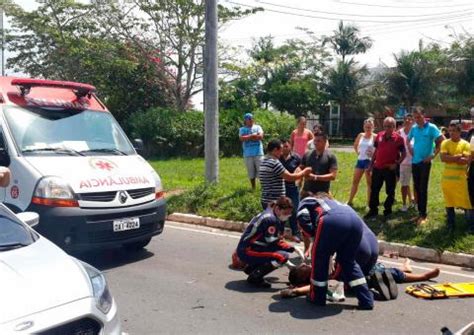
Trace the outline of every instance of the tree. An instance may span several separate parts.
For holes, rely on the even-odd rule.
[[[352,104],[355,105],[357,100],[357,94],[362,85],[362,75],[367,73],[366,67],[358,67],[353,58],[345,59],[349,56],[364,53],[372,46],[372,40],[368,37],[359,37],[360,32],[358,27],[351,25],[344,25],[343,21],[339,21],[338,30],[334,31],[332,36],[323,38],[323,44],[330,44],[335,53],[341,57],[334,69],[330,69],[325,86],[329,99],[340,103],[340,127],[344,130],[344,125],[348,112],[347,107]]]
[[[418,103],[433,104],[436,96],[435,92],[437,87],[440,83],[436,81],[437,67],[433,60],[430,61],[429,54],[420,47],[420,50],[408,52],[402,51],[399,55],[395,55],[396,66],[388,70],[387,76],[385,80],[389,102],[396,103],[402,103],[406,106],[412,106]]]
[[[273,37],[269,36],[257,40],[248,52],[252,62],[239,66],[235,63],[225,64],[225,68],[234,73],[234,78],[221,85],[221,91],[229,102],[228,93],[232,91],[232,106],[241,105],[248,105],[247,103],[241,104],[236,102],[241,99],[248,102],[256,100],[258,105],[268,109],[270,105],[282,111],[286,111],[297,116],[317,111],[321,102],[320,84],[322,80],[323,72],[329,60],[329,55],[322,46],[320,40],[307,31],[309,42],[298,39],[288,40],[278,47],[273,44]],[[224,102],[224,97],[220,102]]]
[[[474,105],[474,35],[465,33],[467,34],[458,36],[452,44],[447,52],[449,57],[449,67],[451,70],[451,77],[453,83],[457,89],[456,93],[459,98],[461,98],[463,104],[470,106]]]
[[[151,107],[170,106],[172,100],[169,94],[168,83],[156,79],[163,71],[160,64],[142,58],[134,46],[109,36],[103,30],[93,14],[94,8],[90,5],[81,4],[71,0],[44,0],[37,10],[27,12],[13,3],[2,2],[6,15],[11,18],[11,29],[7,35],[7,46],[14,54],[8,61],[7,66],[18,72],[27,73],[33,77],[75,81],[91,83],[97,87],[99,96],[107,105],[118,120],[123,123],[134,113]]]
[[[359,37],[360,32],[358,27],[351,25],[346,25],[345,27],[343,21],[339,21],[338,30],[334,31],[332,36],[324,38],[323,43],[329,43],[333,49],[337,54],[341,56],[343,62],[345,62],[347,56],[356,54],[365,53],[372,45],[372,39],[369,37]]]
[[[319,89],[317,83],[310,78],[301,78],[303,79],[291,80],[285,83],[277,83],[272,86],[269,93],[271,102],[274,107],[281,111],[286,111],[296,117],[305,115],[309,112],[317,111],[323,103],[324,98]]]
[[[348,107],[356,101],[359,90],[364,87],[363,82],[363,77],[367,74],[367,70],[365,66],[359,67],[353,59],[346,61],[339,60],[334,68],[329,71],[324,86],[328,99],[339,103],[341,115],[340,120],[340,126],[344,132],[345,122],[348,111]]]
[[[181,111],[189,107],[189,102],[192,96],[202,91],[203,58],[205,12],[204,0],[168,0],[154,1],[150,0],[118,1],[109,0],[105,1],[96,1],[95,7],[104,26],[112,35],[131,43],[139,50],[145,59],[158,59],[166,73],[162,80],[167,83],[170,78],[170,93],[173,97],[174,107]],[[219,21],[223,23],[249,15],[262,9],[241,10],[237,7],[229,8],[219,5],[218,10]]]

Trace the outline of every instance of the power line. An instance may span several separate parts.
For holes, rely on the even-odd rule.
[[[383,23],[387,24],[388,23],[410,23],[429,21],[438,20],[446,18],[462,18],[469,17],[472,15],[469,13],[461,14],[443,17],[429,18],[429,19],[405,20],[387,21],[379,20],[360,20],[349,18],[333,18],[321,16],[301,14],[281,11],[267,8],[266,7],[262,7],[265,11],[272,12],[287,15],[317,19],[336,21],[345,20],[353,22]],[[251,8],[255,8],[255,6],[248,5],[228,0],[226,1],[229,3],[234,4],[239,6]]]
[[[438,26],[441,24],[443,25],[452,24],[456,24],[470,21],[470,18],[466,18],[461,20],[458,19],[449,18],[440,20],[436,22],[424,22],[406,23],[398,24],[394,27],[390,27],[385,24],[379,24],[362,27],[360,29],[361,34],[378,35],[382,33],[386,34],[389,33],[404,31],[414,29],[419,29]],[[296,33],[294,34],[288,34],[272,35],[273,37],[278,38],[295,38],[304,37],[308,35],[305,33]],[[329,30],[313,31],[312,34],[320,36],[334,31],[334,29]],[[238,37],[224,38],[230,40],[249,40],[255,37]]]
[[[386,17],[390,18],[401,17],[430,17],[434,19],[440,16],[454,14],[462,14],[466,12],[463,10],[441,13],[426,14],[408,15],[378,15],[356,14],[352,14],[333,12],[317,10],[312,9],[295,7],[291,6],[276,4],[270,2],[255,0],[256,2],[276,7],[291,9],[301,11],[308,12],[312,12],[321,14],[336,15],[345,15],[357,17]]]
[[[385,8],[389,8],[410,9],[426,9],[447,8],[456,8],[463,7],[467,6],[472,7],[472,3],[468,3],[453,5],[431,6],[408,6],[404,5],[402,6],[394,6],[386,5],[374,4],[362,3],[347,1],[338,1],[336,0],[335,3],[346,4],[358,6],[374,7]]]

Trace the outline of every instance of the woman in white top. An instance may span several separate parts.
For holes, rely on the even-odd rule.
[[[354,172],[351,190],[348,202],[348,205],[352,206],[354,197],[357,193],[359,184],[362,177],[365,173],[367,184],[367,200],[370,199],[371,177],[370,168],[373,152],[374,154],[374,141],[376,134],[373,132],[374,128],[374,118],[369,118],[364,121],[364,132],[359,134],[354,141],[354,149],[358,156],[357,162],[355,167]]]

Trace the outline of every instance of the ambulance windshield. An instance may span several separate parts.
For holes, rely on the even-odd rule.
[[[106,112],[87,110],[82,111],[72,110],[57,110],[37,108],[8,107],[4,109],[6,119],[18,148],[23,154],[46,155],[79,155],[83,156],[98,155],[128,155],[136,153],[117,122],[110,113]]]

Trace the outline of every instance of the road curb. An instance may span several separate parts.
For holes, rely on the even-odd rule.
[[[474,268],[474,255],[461,253],[455,253],[447,251],[443,251],[443,252],[432,249],[404,244],[379,240],[379,252],[380,254],[406,257],[423,261],[460,266],[470,268]],[[248,223],[246,222],[234,221],[205,217],[192,214],[178,213],[173,213],[167,216],[167,220],[216,228],[232,231],[243,232]]]

